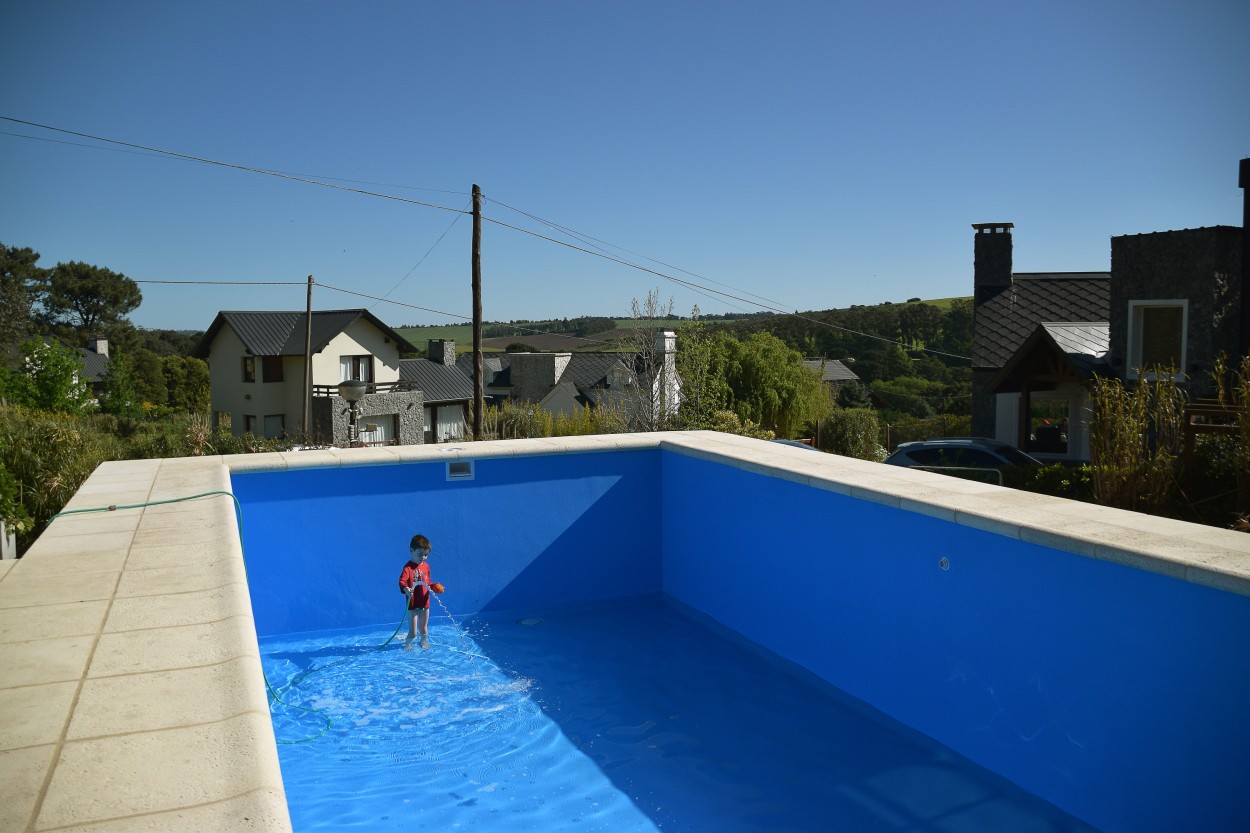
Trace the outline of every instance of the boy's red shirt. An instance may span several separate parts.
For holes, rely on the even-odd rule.
[[[399,587],[402,593],[406,588],[414,588],[409,600],[408,609],[417,609],[428,608],[430,604],[430,594],[428,586],[431,582],[428,563],[417,564],[409,560],[404,568],[399,579]],[[418,575],[425,585],[418,583]]]

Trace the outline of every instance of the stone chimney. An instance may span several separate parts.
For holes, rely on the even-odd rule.
[[[971,225],[976,231],[974,242],[974,304],[979,304],[1012,285],[1012,230],[1014,223],[982,223]]]
[[[559,382],[571,359],[571,353],[511,353],[510,357],[510,378],[512,389],[511,395],[514,400],[528,402],[537,402],[542,400]]]
[[[451,339],[432,339],[428,341],[427,352],[429,360],[446,366],[454,366],[456,362],[456,348],[455,341]]]
[[[100,336],[95,336],[89,342],[88,346],[91,351],[99,355],[107,358],[109,355],[109,344],[107,338]]]

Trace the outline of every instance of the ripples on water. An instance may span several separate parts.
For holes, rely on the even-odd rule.
[[[431,649],[404,651],[399,640],[378,651],[395,626],[262,639],[266,675],[285,703],[320,713],[276,705],[272,711],[288,800],[295,831],[387,831],[423,828],[460,831],[735,831],[988,830],[1087,831],[1081,824],[986,772],[748,649],[734,637],[657,598],[583,609],[476,618],[461,632],[449,622],[431,622]],[[517,618],[542,618],[538,625],[520,625]]]

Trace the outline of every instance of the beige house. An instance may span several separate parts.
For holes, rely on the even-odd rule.
[[[192,354],[209,362],[211,397],[215,425],[228,424],[235,435],[250,433],[268,438],[297,437],[303,433],[305,407],[309,407],[310,442],[346,443],[352,407],[338,395],[338,384],[349,379],[366,383],[366,394],[356,407],[359,441],[366,444],[419,444],[422,440],[422,393],[400,379],[400,352],[416,352],[414,347],[366,309],[351,309],[311,312],[276,312],[220,311]],[[305,356],[311,352],[311,392],[305,390]]]

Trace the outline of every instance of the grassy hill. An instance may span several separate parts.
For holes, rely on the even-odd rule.
[[[521,343],[539,351],[561,352],[576,351],[608,351],[626,349],[623,345],[632,329],[646,325],[641,321],[630,319],[615,319],[615,329],[580,336],[560,331],[566,329],[567,321],[551,321],[484,322],[484,330],[489,337],[483,339],[483,349],[487,351],[504,351],[509,345]],[[457,324],[396,327],[397,332],[424,353],[430,339],[453,339],[459,351],[468,350],[472,343],[472,324]],[[957,297],[918,301],[947,311]],[[675,329],[689,319],[675,318],[661,322],[664,326]],[[500,329],[510,327],[513,333],[500,336],[492,335]],[[811,311],[801,314],[810,315]]]

